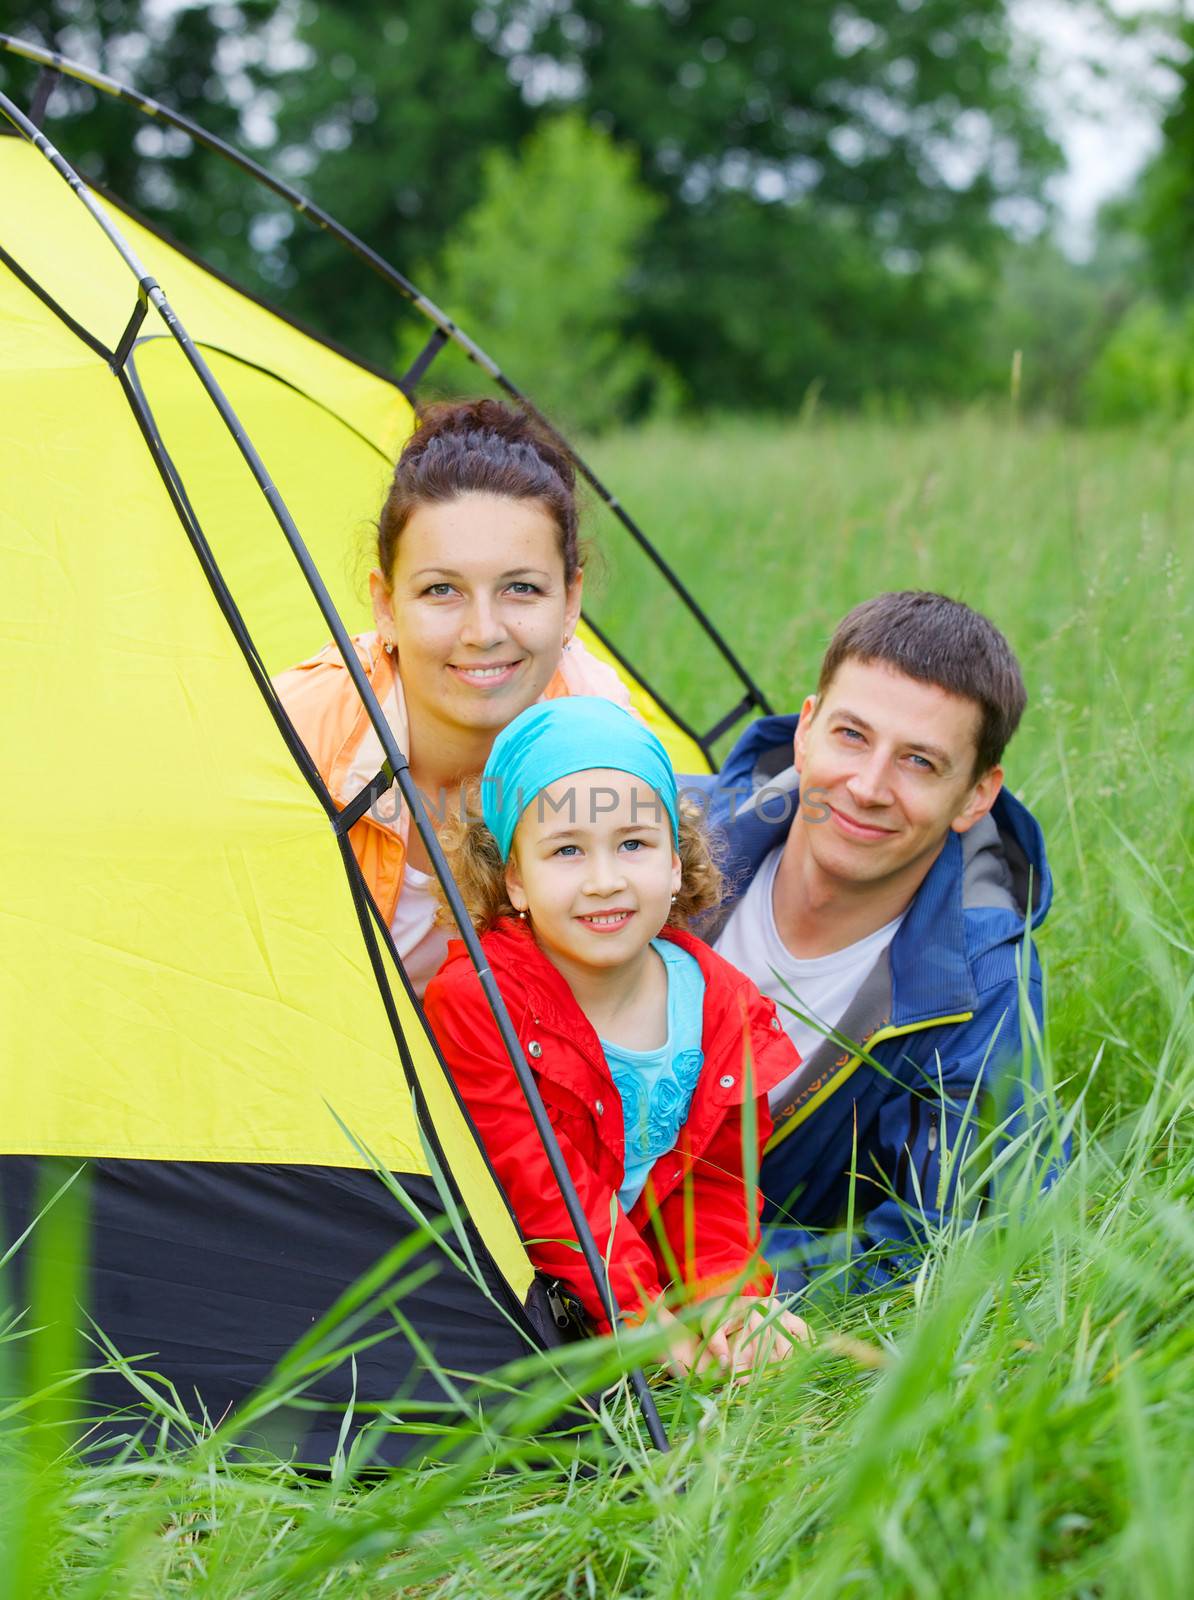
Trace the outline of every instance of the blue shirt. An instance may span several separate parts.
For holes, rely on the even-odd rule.
[[[653,1050],[635,1051],[601,1040],[603,1052],[622,1102],[625,1140],[624,1177],[617,1199],[628,1213],[640,1196],[653,1163],[674,1147],[686,1118],[703,1063],[702,1038],[705,982],[697,959],[672,942],[656,939],[651,944],[665,963],[668,983],[667,1004],[668,1035],[665,1044]]]

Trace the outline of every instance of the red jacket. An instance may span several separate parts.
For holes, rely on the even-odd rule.
[[[772,1279],[758,1252],[760,1193],[748,1202],[743,1169],[743,1106],[751,1086],[755,1125],[751,1167],[755,1172],[771,1127],[766,1092],[798,1066],[799,1058],[770,1001],[749,980],[694,936],[668,927],[662,934],[696,957],[705,979],[702,1069],[677,1146],[654,1164],[643,1193],[627,1216],[615,1199],[625,1173],[622,1104],[594,1029],[525,923],[504,918],[481,941],[553,1124],[601,1255],[608,1258],[613,1295],[624,1312],[637,1313],[679,1275],[690,1298],[698,1298],[736,1280],[747,1293],[768,1293]],[[447,961],[425,991],[425,1008],[439,1045],[514,1210],[535,1267],[561,1280],[577,1295],[600,1330],[609,1330],[602,1306],[581,1254],[564,1242],[575,1237],[540,1139],[463,942],[451,941]]]

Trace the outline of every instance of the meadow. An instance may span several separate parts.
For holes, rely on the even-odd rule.
[[[1041,943],[1050,997],[1045,1062],[1077,1147],[1064,1178],[1042,1198],[1023,1189],[978,1228],[933,1239],[916,1282],[860,1300],[822,1297],[816,1347],[745,1389],[660,1384],[656,1396],[674,1446],[665,1457],[647,1446],[624,1388],[615,1385],[598,1421],[578,1438],[546,1440],[536,1434],[564,1379],[551,1363],[528,1357],[498,1412],[440,1443],[423,1465],[358,1483],[343,1453],[319,1479],[277,1460],[234,1461],[223,1430],[198,1434],[189,1453],[157,1454],[153,1426],[123,1457],[88,1466],[62,1448],[71,1390],[52,1390],[53,1349],[33,1362],[45,1385],[0,1406],[0,1596],[121,1597],[547,1597],[1016,1596],[1186,1596],[1194,1579],[1194,1065],[1191,1060],[1194,933],[1191,777],[1194,431],[1081,432],[980,412],[929,422],[829,418],[656,425],[594,441],[588,456],[676,566],[777,708],[792,709],[811,688],[831,626],[852,603],[884,587],[938,587],[985,610],[1006,630],[1025,667],[1031,707],[1007,758],[1007,780],[1043,822],[1057,887]],[[740,692],[604,514],[589,529],[602,554],[590,572],[592,610],[653,684],[706,727]],[[642,1336],[572,1350],[556,1362],[577,1384],[603,1384],[645,1351]],[[42,1284],[46,1308],[72,1287]]]

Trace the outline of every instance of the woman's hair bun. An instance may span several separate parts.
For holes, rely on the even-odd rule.
[[[482,397],[460,401],[435,401],[419,407],[416,412],[416,426],[402,453],[402,461],[416,457],[426,451],[433,441],[443,439],[462,440],[468,449],[481,447],[484,435],[489,434],[510,445],[526,445],[556,472],[568,487],[575,486],[575,468],[569,452],[552,433],[527,412],[490,397]]]
[[[471,493],[542,502],[557,525],[566,581],[571,582],[580,567],[575,465],[566,447],[544,425],[524,411],[491,397],[430,403],[417,410],[416,425],[401,454],[379,522],[378,563],[385,574],[391,573],[401,532],[419,504],[446,503]]]

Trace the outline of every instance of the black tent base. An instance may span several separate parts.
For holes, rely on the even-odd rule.
[[[376,1274],[366,1301],[319,1341],[318,1351],[347,1352],[308,1378],[293,1401],[235,1431],[237,1446],[314,1465],[327,1464],[374,1417],[369,1464],[394,1465],[466,1419],[434,1368],[481,1377],[552,1340],[546,1317],[517,1306],[470,1227],[473,1260],[485,1279],[492,1301],[410,1217],[371,1171],[307,1166],[91,1159],[84,1164],[87,1221],[73,1240],[39,1222],[11,1261],[2,1299],[10,1307],[25,1307],[41,1269],[70,1271],[66,1253],[84,1252],[86,1294],[76,1322],[97,1328],[133,1367],[189,1415],[200,1431],[238,1414],[278,1372],[294,1373],[292,1350],[313,1332],[349,1286]],[[118,1368],[95,1374],[78,1408],[89,1420],[84,1449],[110,1448],[139,1430],[156,1440],[160,1423]],[[0,1156],[0,1237],[13,1241],[33,1222],[44,1199],[81,1162]],[[401,1189],[423,1216],[443,1226],[443,1207],[430,1177],[401,1174]],[[20,1354],[32,1341],[15,1340],[4,1377],[17,1394],[28,1379]],[[96,1365],[102,1354],[86,1342],[76,1350],[78,1367]],[[173,1423],[168,1438],[180,1445],[194,1440],[184,1424]],[[386,1254],[399,1256],[391,1272],[376,1272]],[[416,1329],[421,1351],[407,1339],[402,1322]],[[450,1380],[468,1393],[467,1378]]]

